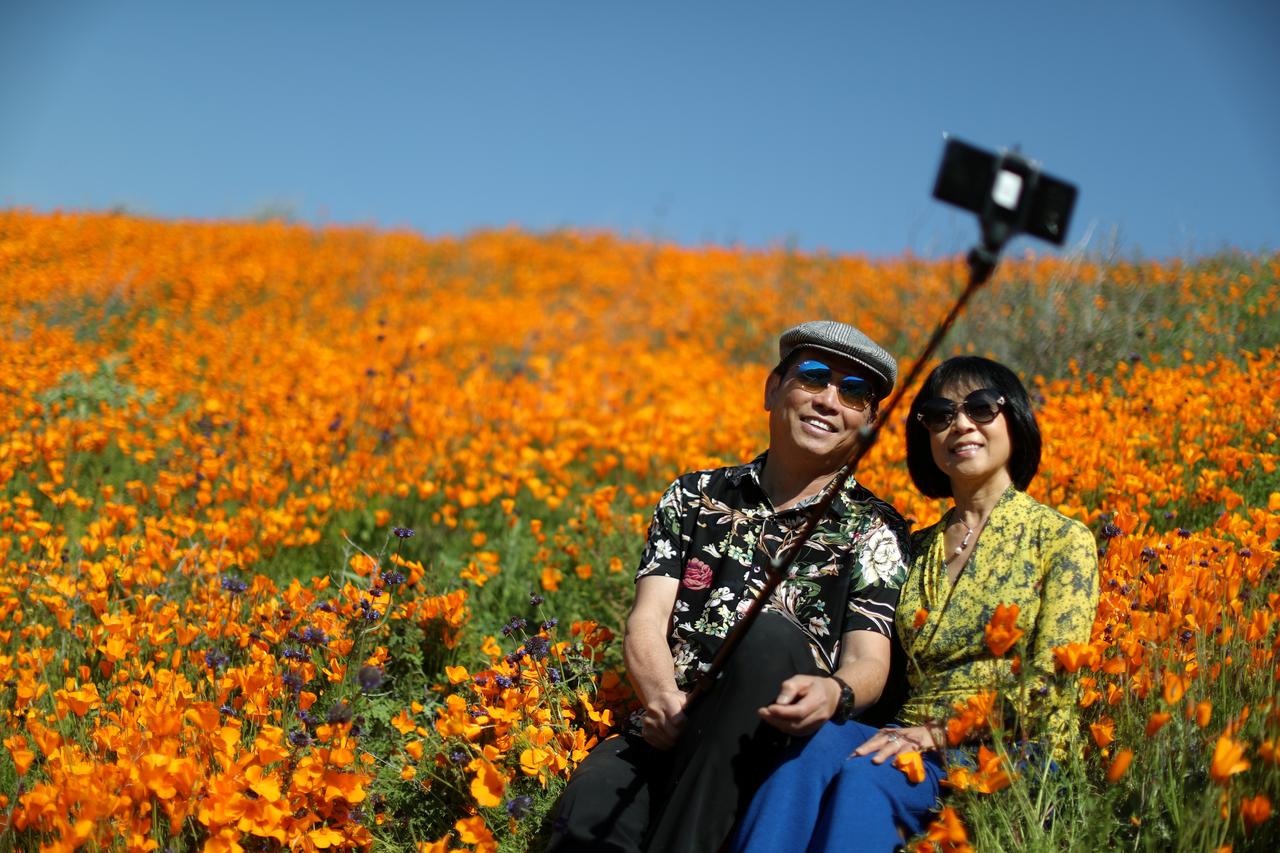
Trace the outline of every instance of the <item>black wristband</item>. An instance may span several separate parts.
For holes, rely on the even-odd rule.
[[[841,687],[837,706],[831,718],[832,722],[841,723],[845,722],[853,717],[856,703],[856,698],[853,690],[847,682],[834,673],[829,676]]]

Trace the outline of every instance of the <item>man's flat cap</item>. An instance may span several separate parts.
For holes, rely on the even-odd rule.
[[[881,399],[886,398],[893,389],[897,376],[897,362],[890,354],[855,327],[841,322],[830,320],[815,320],[799,324],[783,332],[779,339],[779,357],[782,362],[794,350],[803,347],[831,353],[849,360],[864,368],[876,386],[877,396]]]

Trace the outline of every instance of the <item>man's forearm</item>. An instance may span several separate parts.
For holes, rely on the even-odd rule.
[[[659,694],[678,690],[673,659],[665,635],[644,626],[629,624],[624,639],[624,658],[629,678],[642,702],[648,704]]]
[[[886,676],[883,664],[878,661],[858,659],[844,664],[834,672],[852,688],[855,698],[855,710],[860,712],[874,704],[880,697],[885,686]]]
[[[844,634],[843,646],[838,669],[834,673],[850,685],[855,695],[854,711],[862,711],[874,704],[882,696],[890,670],[891,654],[891,642],[888,638],[871,631],[856,630]]]

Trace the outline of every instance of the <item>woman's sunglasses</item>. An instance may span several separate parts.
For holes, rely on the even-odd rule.
[[[993,389],[979,389],[971,393],[960,403],[944,398],[933,398],[926,400],[919,405],[916,416],[918,421],[931,432],[940,432],[950,427],[961,409],[972,423],[984,425],[993,422],[1006,404],[1006,399]]]
[[[841,379],[837,387],[840,400],[848,407],[860,411],[865,410],[875,398],[872,384],[867,380],[858,376],[848,375]],[[810,393],[821,393],[831,382],[833,371],[828,365],[816,360],[805,360],[796,366],[794,376],[799,385]]]

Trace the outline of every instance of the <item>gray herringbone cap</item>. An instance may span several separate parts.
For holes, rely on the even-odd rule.
[[[831,320],[815,320],[799,324],[783,332],[779,339],[779,357],[782,362],[795,349],[802,347],[828,352],[850,360],[864,368],[877,387],[877,394],[880,399],[886,398],[893,389],[897,376],[897,362],[889,353],[856,328],[848,324]]]

